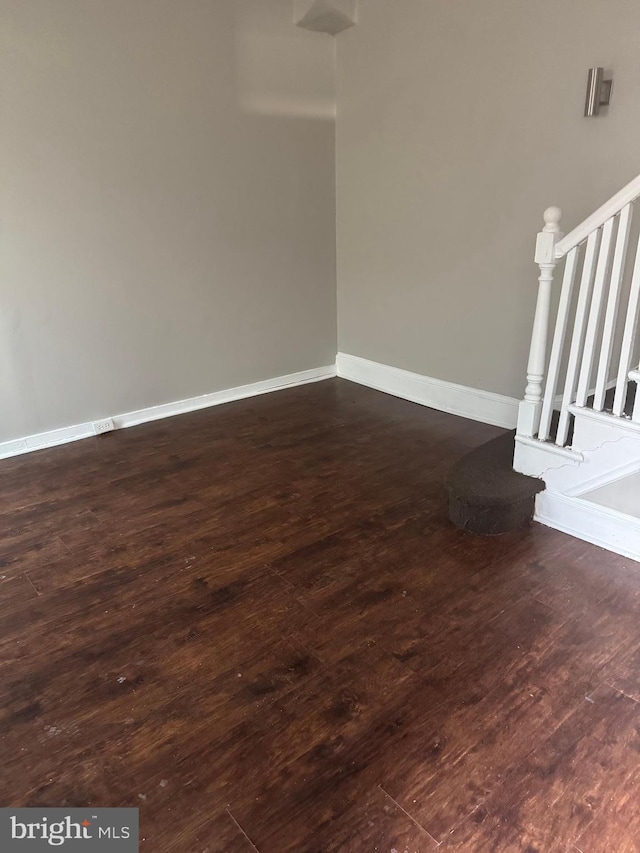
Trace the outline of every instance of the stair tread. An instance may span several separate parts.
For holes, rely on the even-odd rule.
[[[525,500],[534,496],[545,488],[543,480],[526,476],[513,470],[513,459],[515,436],[515,431],[511,431],[492,440],[471,451],[454,464],[446,479],[446,485],[449,492],[459,499],[485,507],[501,507]]]

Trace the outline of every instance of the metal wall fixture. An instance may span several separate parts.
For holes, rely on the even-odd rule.
[[[587,93],[584,113],[585,117],[590,117],[599,115],[602,106],[608,106],[611,102],[612,91],[613,83],[612,79],[604,80],[604,67],[595,67],[588,70],[588,78]]]

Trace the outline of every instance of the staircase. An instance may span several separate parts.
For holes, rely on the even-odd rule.
[[[513,466],[517,472],[544,480],[546,488],[535,497],[535,517],[538,521],[631,558],[640,561],[640,393],[635,393],[640,376],[637,328],[640,309],[640,235],[633,223],[634,205],[640,197],[640,175],[565,237],[560,232],[561,211],[553,206],[544,212],[544,228],[537,238],[535,260],[541,269],[524,400],[520,403]],[[561,284],[554,289],[556,275]]]

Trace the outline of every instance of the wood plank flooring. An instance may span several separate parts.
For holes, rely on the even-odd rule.
[[[439,413],[339,380],[332,380],[151,424],[0,463],[0,804],[18,806],[138,806],[141,820],[141,849],[156,853],[420,853],[435,851],[640,852],[640,566],[541,526],[487,540],[466,535],[448,524],[443,479],[450,465],[467,450],[499,434],[500,430]]]

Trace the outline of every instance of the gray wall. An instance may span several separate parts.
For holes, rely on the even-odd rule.
[[[465,385],[522,397],[537,285],[532,251],[545,207],[557,203],[565,210],[564,225],[567,231],[640,172],[640,2],[629,0],[362,0],[358,26],[338,39],[338,306],[340,351]],[[614,99],[607,118],[583,119],[587,68],[601,64],[615,73]]]
[[[334,43],[293,27],[289,0],[0,0],[2,43],[0,51],[0,161],[3,175],[0,201],[0,441],[333,363],[335,356],[335,250]]]

